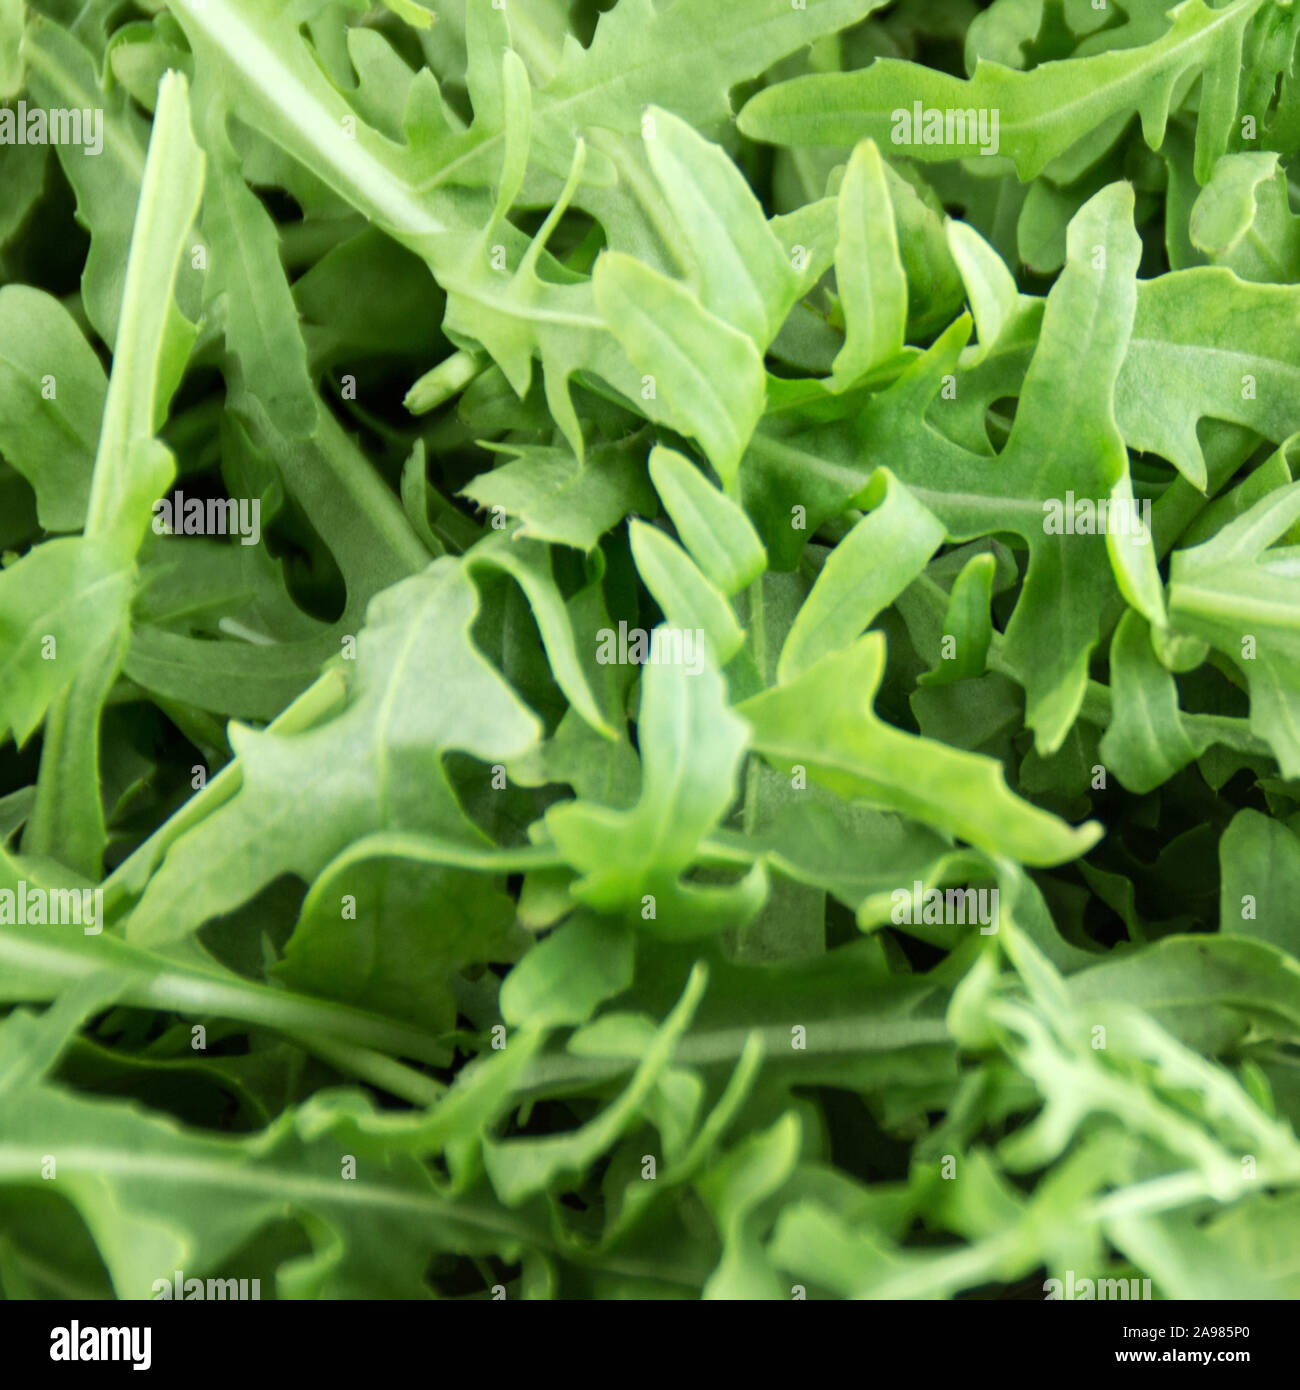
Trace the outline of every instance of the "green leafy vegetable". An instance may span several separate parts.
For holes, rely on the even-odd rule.
[[[0,1297],[141,1299],[192,1281],[257,1279],[262,1298],[1017,1299],[1147,1281],[1155,1299],[1300,1298],[1300,924],[1300,237],[1292,193],[1300,150],[1300,8],[1280,0],[988,0],[600,0],[104,1],[0,0],[0,1043]]]

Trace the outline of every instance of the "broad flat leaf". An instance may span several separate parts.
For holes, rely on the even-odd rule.
[[[705,575],[727,597],[750,584],[762,571],[766,558],[764,549],[748,517],[734,501],[714,487],[694,464],[673,450],[657,446],[649,457],[650,478],[687,551]]]
[[[925,1299],[1127,1291],[1158,1298],[1293,1297],[1299,1213],[1300,640],[1300,271],[1288,182],[1300,144],[1300,6],[1257,0],[942,0],[507,0],[212,0],[0,0],[0,99],[103,117],[103,149],[61,138],[0,144],[0,1277],[0,1299],[149,1297],[159,1280],[261,1278],[262,1298]],[[150,511],[175,478],[188,499],[258,503],[258,534],[155,534]]]
[[[831,552],[785,640],[777,670],[778,681],[783,684],[803,674],[824,656],[846,648],[921,572],[945,537],[943,526],[887,469],[876,472],[863,504],[871,509]]]
[[[312,1257],[282,1271],[281,1296],[342,1297],[384,1290],[390,1297],[422,1297],[429,1249],[482,1252],[516,1250],[517,1240],[489,1230],[473,1217],[474,1206],[439,1196],[429,1172],[413,1159],[387,1154],[357,1133],[344,1108],[332,1122],[324,1105],[317,1108],[309,1136],[300,1132],[290,1111],[265,1131],[245,1139],[216,1138],[149,1115],[133,1104],[84,1097],[48,1083],[33,1081],[12,1087],[4,1097],[8,1121],[0,1149],[0,1175],[26,1183],[41,1170],[43,1155],[54,1154],[58,1165],[50,1186],[72,1203],[87,1223],[119,1298],[150,1299],[165,1270],[214,1271],[290,1202],[312,1244]],[[0,1036],[0,1055],[8,1059],[43,1042],[42,1034],[67,1022],[51,1013],[38,1020],[21,1011],[9,1017]],[[353,1149],[359,1169],[353,1182],[339,1181],[341,1147]],[[424,1233],[418,1246],[407,1239],[413,1225]]]
[[[896,902],[894,891],[904,887],[910,896],[913,883],[920,880],[926,888],[988,872],[984,857],[967,850],[955,850],[938,833],[907,818],[883,813],[861,802],[844,802],[813,787],[790,792],[786,801],[755,827],[751,841],[761,848],[773,870],[800,883],[823,887],[852,910],[863,930],[889,920]]]
[[[404,148],[360,121],[351,140],[332,138],[342,121],[357,116],[327,80],[287,14],[265,14],[249,0],[178,0],[176,14],[202,63],[224,74],[230,109],[286,149],[397,239],[425,258],[441,284],[454,293],[448,304],[448,333],[484,344],[523,395],[535,355],[543,360],[550,405],[571,446],[580,453],[583,439],[568,396],[567,379],[585,366],[631,396],[641,388],[636,376],[611,351],[613,340],[591,302],[589,285],[538,280],[529,263],[517,273],[528,240],[507,225],[498,232],[512,275],[506,280],[491,266],[480,218],[483,202],[429,184],[444,181],[483,185],[501,170],[507,133],[504,108],[494,109],[493,88],[479,80],[470,96],[485,109],[464,137],[452,135],[435,83],[413,81],[405,121],[410,143]],[[566,201],[577,193],[583,146],[574,136],[590,124],[629,135],[640,131],[642,110],[652,99],[690,121],[719,121],[728,114],[728,89],[823,34],[878,7],[875,0],[816,0],[797,13],[780,0],[762,0],[742,16],[725,0],[659,9],[646,0],[627,0],[602,22],[590,47],[567,43],[547,84],[536,97],[527,133],[536,158],[558,178],[571,177]],[[493,46],[487,72],[500,71],[499,49]],[[682,66],[683,41],[688,33],[692,59]],[[707,420],[693,423],[716,442]],[[477,5],[470,15],[490,33]],[[667,71],[675,76],[670,90],[661,81]],[[612,183],[612,169],[593,181]],[[673,56],[656,64],[656,50]]]
[[[707,642],[719,666],[725,666],[741,647],[744,635],[725,597],[710,582],[681,547],[653,526],[634,520],[629,527],[629,538],[633,557],[642,580],[664,613],[668,632],[682,634],[683,658],[689,664],[700,659],[686,652],[686,640]]]
[[[1186,1212],[1121,1217],[1109,1225],[1118,1246],[1130,1258],[1149,1270],[1165,1297],[1172,1299],[1246,1299],[1293,1300],[1300,1289],[1300,1272],[1295,1267],[1294,1252],[1285,1234],[1296,1217],[1294,1196],[1260,1193],[1203,1222]]]
[[[450,980],[456,971],[486,959],[505,961],[516,957],[524,943],[514,923],[514,903],[501,889],[474,873],[389,859],[378,848],[372,858],[352,854],[328,868],[315,882],[273,976],[303,994],[339,1001],[442,1033],[455,1027],[457,1008]]]
[[[583,876],[572,890],[578,900],[605,911],[625,909],[645,921],[643,895],[657,898],[651,931],[671,934],[692,929],[691,898],[723,890],[688,889],[677,881],[698,855],[699,842],[717,823],[732,801],[747,736],[745,723],[727,708],[723,680],[705,653],[697,672],[678,662],[646,665],[643,672],[638,738],[642,769],[641,793],[635,807],[618,811],[579,800],[553,807],[546,815],[546,827],[567,862]]]
[[[635,449],[621,443],[595,447],[581,463],[568,449],[519,444],[495,446],[512,456],[509,461],[476,477],[460,491],[483,508],[499,507],[521,521],[517,536],[571,546],[588,552],[629,513],[654,514],[654,499]]]
[[[754,0],[742,14],[727,0],[706,0],[657,6],[649,0],[625,0],[601,18],[589,47],[568,38],[560,48],[556,69],[538,95],[534,139],[540,159],[561,179],[570,162],[574,132],[593,125],[639,137],[643,109],[652,102],[705,130],[722,124],[730,114],[730,92],[740,82],[758,76],[779,59],[882,7],[877,0],[810,0],[797,12],[783,0]],[[501,134],[487,126],[472,141],[473,158],[496,158],[492,147],[500,142]]]
[[[0,997],[7,1003],[48,1003],[88,978],[112,979],[118,1002],[144,1009],[193,1010],[275,1031],[310,1045],[339,1044],[394,1053],[437,1064],[446,1061],[446,1048],[428,1031],[247,979],[223,967],[194,945],[160,954],[129,944],[107,930],[89,934],[73,925],[54,934],[47,923],[0,924],[0,959],[4,964]],[[54,890],[82,888],[66,870],[50,871],[47,864],[0,854],[0,888],[16,895],[20,884]]]
[[[1300,273],[1300,224],[1290,210],[1285,175],[1274,152],[1225,154],[1216,164],[1211,177],[1192,208],[1188,232],[1193,244],[1207,255],[1212,264],[1227,266],[1245,280],[1294,283]]]
[[[1300,520],[1300,484],[1292,484],[1268,495],[1207,543],[1175,555],[1171,569],[1170,618],[1176,629],[1210,643],[1236,666],[1249,687],[1251,699],[1251,731],[1270,745],[1286,777],[1300,776],[1300,577],[1296,573],[1294,552],[1289,547],[1271,553],[1267,547]]]
[[[705,309],[749,335],[760,349],[765,349],[778,332],[800,290],[800,278],[743,175],[722,149],[701,139],[688,124],[668,112],[652,108],[647,112],[646,149],[648,160],[682,233],[681,250],[685,252],[691,282]]]
[[[610,252],[599,260],[593,282],[597,307],[647,385],[639,394],[653,416],[698,439],[726,486],[734,479],[740,460],[764,407],[765,381],[761,356],[752,339],[711,314],[686,288],[621,253]]]
[[[632,1078],[613,1102],[582,1127],[566,1134],[488,1142],[484,1149],[485,1166],[497,1193],[506,1207],[516,1207],[530,1197],[579,1174],[624,1131],[632,1125],[690,1023],[706,987],[708,972],[702,962],[693,969],[681,997],[657,1030],[652,1023],[643,1039],[645,1047]]]
[[[890,468],[944,524],[952,541],[1010,529],[1023,536],[1031,551],[1025,586],[1006,631],[1004,656],[1027,690],[1027,719],[1042,753],[1056,750],[1076,717],[1086,684],[1088,655],[1098,640],[1097,614],[1116,586],[1153,621],[1163,621],[1163,608],[1152,548],[1132,498],[1126,453],[1112,410],[1116,378],[1123,360],[1136,296],[1135,275],[1139,247],[1130,225],[1131,193],[1114,184],[1088,202],[1070,226],[1071,260],[1049,296],[1042,329],[1007,445],[995,462],[954,445],[925,420],[924,410],[940,391],[940,377],[951,370],[967,327],[960,322],[892,388],[871,400],[859,423],[859,435],[869,454],[888,460]],[[1106,534],[1066,534],[1064,512],[1074,497],[1113,506],[1129,536],[1108,525]],[[1059,382],[1072,382],[1070,394],[1062,401]]]
[[[768,1131],[753,1134],[697,1181],[697,1188],[719,1228],[723,1243],[722,1258],[702,1293],[705,1299],[774,1299],[786,1296],[781,1281],[763,1258],[755,1209],[779,1191],[791,1174],[799,1156],[800,1132],[797,1116],[790,1112]]]
[[[953,220],[947,224],[948,243],[965,287],[979,341],[978,358],[986,357],[1000,337],[1003,328],[1014,316],[1021,300],[1014,278],[1004,261],[980,234],[967,223]]]
[[[121,309],[127,259],[143,177],[149,130],[122,89],[110,94],[102,93],[93,56],[72,33],[42,15],[35,15],[24,33],[23,52],[27,62],[29,89],[34,100],[46,107],[73,110],[103,110],[104,144],[98,156],[74,145],[57,145],[54,152],[77,197],[78,218],[92,236],[81,291],[87,317],[97,334],[112,347]],[[199,277],[186,259],[186,267],[179,277],[182,308],[192,317],[196,315],[201,287]]]
[[[1188,75],[1204,74],[1206,94],[1197,131],[1197,173],[1203,181],[1225,146],[1235,109],[1244,30],[1261,5],[1261,0],[1239,0],[1214,10],[1200,0],[1183,0],[1164,36],[1139,47],[1042,64],[1025,73],[980,60],[968,81],[894,58],[881,58],[861,72],[814,74],[784,82],[751,98],[738,120],[743,133],[751,138],[785,144],[850,144],[865,137],[919,160],[951,160],[992,152],[1011,158],[1022,182],[1035,176],[1105,120],[1137,111],[1150,147],[1161,145],[1175,86]],[[969,110],[1000,113],[996,143],[963,128],[948,136],[943,114]],[[913,106],[919,101],[924,112],[939,111],[938,139],[925,123],[920,137],[910,129]],[[909,117],[907,130],[894,114],[900,110]]]
[[[1179,708],[1177,688],[1172,674],[1160,664],[1151,645],[1149,628],[1135,611],[1126,611],[1111,643],[1110,662],[1114,715],[1100,745],[1103,759],[1125,786],[1139,793],[1157,788],[1204,751],[1205,743],[1195,743],[1188,733]]]
[[[1177,1036],[1204,1050],[1222,1051],[1251,1029],[1291,1039],[1300,1025],[1300,965],[1277,946],[1236,936],[1170,937],[1070,976],[1069,992],[1076,1001],[1138,1004]]]
[[[836,281],[844,316],[846,343],[834,362],[833,377],[843,387],[896,357],[902,351],[907,321],[907,281],[899,253],[897,233],[882,160],[876,144],[868,139],[857,146],[849,162],[838,200],[838,239],[835,256]]]
[[[921,679],[927,684],[946,684],[983,675],[993,634],[990,606],[997,565],[995,557],[989,553],[971,556],[953,583],[944,620],[939,663]],[[950,638],[954,649],[949,654],[944,647]]]
[[[81,671],[91,665],[106,639],[120,623],[130,599],[131,582],[107,544],[69,538],[46,543],[0,575],[0,686],[0,707],[4,724],[20,744],[25,742],[55,700],[66,692]]]
[[[6,285],[0,292],[0,452],[34,487],[40,524],[50,532],[79,530],[84,520],[106,387],[103,368],[71,316],[54,297],[25,286]]]
[[[742,704],[738,710],[751,723],[753,746],[782,769],[805,763],[809,775],[840,795],[862,797],[953,834],[994,855],[1004,855],[1031,864],[1058,863],[1084,852],[1100,835],[1100,827],[1089,825],[1074,829],[1016,797],[1006,788],[1000,766],[990,759],[966,753],[894,729],[877,718],[870,706],[883,674],[885,653],[882,635],[872,632],[848,648],[828,654],[799,677]]]
[[[1300,959],[1300,926],[1293,908],[1300,889],[1300,841],[1292,829],[1251,809],[1242,809],[1233,818],[1220,840],[1221,882],[1220,931],[1267,942],[1287,952],[1293,960]]]
[[[592,685],[592,660],[579,653],[570,615],[552,578],[552,558],[549,548],[540,542],[519,538],[515,532],[492,532],[465,554],[465,567],[467,574],[502,573],[513,579],[528,597],[555,679],[584,720],[599,733],[611,739],[615,733],[600,707],[599,697]]]
[[[1114,408],[1128,446],[1157,453],[1173,462],[1188,481],[1205,491],[1206,465],[1197,436],[1197,422],[1206,417],[1243,424],[1279,444],[1300,427],[1294,386],[1300,374],[1295,332],[1300,320],[1300,287],[1248,284],[1223,267],[1197,267],[1141,282],[1131,343],[1116,388]]]
[[[501,991],[502,1017],[515,1026],[547,1027],[584,1024],[603,1002],[630,986],[633,976],[633,938],[627,930],[580,913],[539,944],[509,976]]]
[[[204,204],[203,227],[210,244],[205,296],[210,301],[224,296],[224,320],[227,345],[238,366],[245,388],[262,403],[270,417],[289,438],[305,437],[315,430],[317,410],[294,301],[280,261],[278,235],[270,214],[242,178],[236,156],[225,135],[223,114],[210,121],[205,142],[212,155],[211,188]]]
[[[358,446],[329,411],[319,411],[317,431],[308,439],[291,439],[279,432],[260,409],[225,415],[222,443],[227,462],[250,469],[250,488],[272,468],[326,546],[346,585],[346,601],[335,623],[311,622],[283,591],[283,574],[276,574],[279,593],[270,613],[258,612],[255,618],[272,645],[241,639],[212,640],[212,633],[183,631],[140,623],[135,627],[125,669],[128,675],[157,696],[244,718],[271,719],[315,680],[323,663],[340,652],[342,639],[355,637],[373,596],[426,566],[431,556],[406,518],[400,501],[389,491]]]
[[[373,601],[358,647],[346,708],[320,725],[291,735],[232,726],[230,737],[241,765],[243,781],[235,795],[185,832],[172,846],[128,922],[127,938],[146,944],[181,938],[286,872],[310,881],[355,837],[381,828],[436,831],[472,845],[487,842],[462,812],[442,765],[443,754],[454,747],[488,763],[520,755],[537,737],[538,724],[474,647],[468,633],[479,607],[475,592],[460,563],[446,557]],[[305,822],[300,812],[307,798],[333,807],[330,817]]]

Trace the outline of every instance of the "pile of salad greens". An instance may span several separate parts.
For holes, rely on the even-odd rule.
[[[0,0],[0,1290],[6,1298],[210,1297],[246,1278],[263,1298],[1045,1298],[1148,1280],[1153,1298],[1300,1297],[1300,355],[1300,226],[1290,192],[1300,141],[1300,8],[1273,0],[439,0],[21,0]]]

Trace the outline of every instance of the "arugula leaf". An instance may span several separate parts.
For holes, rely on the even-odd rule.
[[[740,129],[750,137],[787,143],[844,144],[871,137],[881,144],[902,130],[893,112],[912,113],[913,103],[942,112],[997,110],[1000,116],[996,147],[963,125],[963,139],[908,139],[909,156],[923,160],[950,159],[1004,150],[1022,180],[1032,179],[1079,142],[1118,115],[1137,110],[1146,139],[1154,150],[1161,144],[1174,90],[1188,73],[1203,74],[1205,98],[1197,128],[1197,172],[1202,182],[1225,147],[1235,108],[1245,30],[1263,0],[1237,0],[1216,10],[1197,0],[1187,0],[1170,11],[1171,26],[1161,37],[1141,46],[1042,64],[1022,73],[980,60],[968,81],[891,58],[881,58],[864,72],[811,74],[757,94],[741,114]]]
[[[4,361],[0,362],[0,391],[6,404],[0,422],[0,450],[9,464],[29,480],[36,493],[38,515],[44,529],[53,532],[76,531],[83,524],[107,383],[101,365],[70,314],[53,297],[17,284],[0,289],[0,334],[6,345]]]
[[[233,727],[230,736],[242,773],[236,794],[191,826],[169,847],[161,866],[128,921],[127,938],[146,944],[179,939],[286,872],[310,882],[353,837],[380,829],[438,831],[471,846],[489,843],[464,814],[442,764],[442,753],[455,747],[486,761],[519,756],[537,736],[537,723],[471,643],[467,635],[479,604],[462,564],[446,557],[375,600],[360,640],[346,707],[320,725],[289,734]],[[305,781],[334,808],[330,817],[296,833]],[[405,713],[409,701],[429,689],[443,692],[436,704],[423,699],[421,722],[412,728]],[[267,838],[267,826],[277,819],[287,829],[283,837]]]
[[[1089,825],[1073,830],[1011,795],[993,761],[931,743],[889,727],[874,716],[868,707],[884,673],[884,642],[879,634],[870,634],[853,645],[823,657],[800,676],[739,706],[754,727],[754,746],[785,769],[803,760],[811,776],[842,796],[864,796],[957,835],[980,848],[1033,863],[1053,863],[1072,857],[1097,840],[1101,828]],[[990,804],[1000,805],[1000,815],[992,825],[987,815]]]
[[[674,0],[244,0],[0,0],[0,874],[0,1297],[135,1298],[204,1282],[280,1298],[1020,1298],[1141,1279],[1158,1298],[1295,1297],[1300,1181],[1299,713],[1298,250],[1287,180],[1300,144],[1300,7],[1261,0],[1088,1]]]

